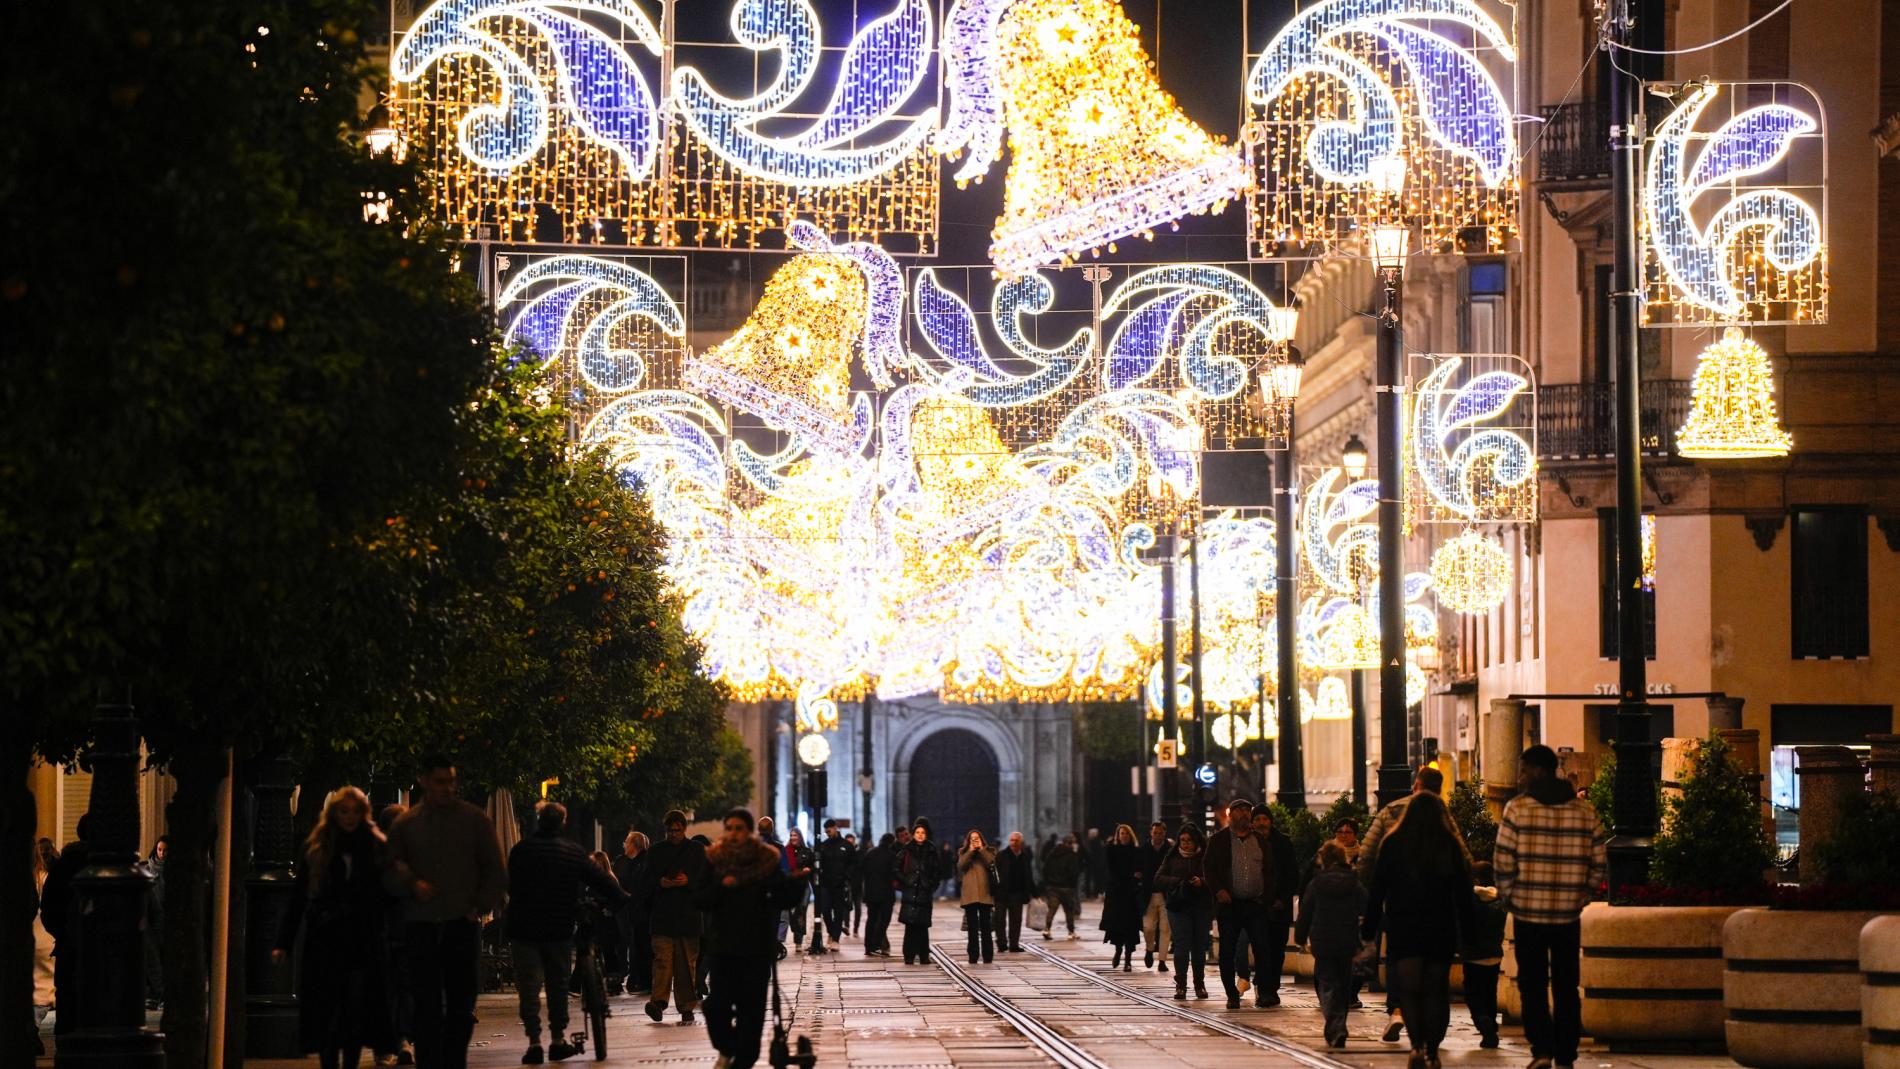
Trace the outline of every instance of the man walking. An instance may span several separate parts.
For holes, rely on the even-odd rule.
[[[706,1006],[708,1035],[724,1069],[748,1069],[758,1061],[768,993],[778,948],[777,916],[796,896],[787,896],[788,880],[780,868],[778,852],[755,836],[751,812],[736,807],[724,816],[722,838],[705,852],[708,876],[699,900],[712,919],[706,950],[711,960],[711,984]]]
[[[508,856],[509,904],[506,920],[521,1018],[528,1045],[521,1064],[542,1064],[544,1054],[540,1042],[540,991],[546,985],[549,1034],[547,1057],[558,1062],[578,1052],[567,1039],[569,978],[573,969],[575,930],[583,886],[591,889],[606,902],[623,905],[628,898],[615,880],[593,863],[579,845],[563,837],[567,819],[564,806],[545,801],[535,809],[535,833],[515,845]]]
[[[1049,903],[1042,931],[1042,938],[1049,941],[1058,905],[1062,910],[1067,927],[1069,939],[1076,939],[1075,918],[1079,910],[1077,888],[1082,875],[1083,859],[1078,850],[1076,836],[1070,833],[1059,843],[1048,851],[1043,858],[1042,883]]]
[[[458,798],[454,762],[442,755],[424,759],[418,782],[424,801],[408,809],[387,835],[391,864],[388,876],[389,890],[404,900],[403,944],[414,1001],[415,1056],[420,1069],[464,1069],[474,1026],[481,916],[500,907],[507,889],[507,876],[495,828],[484,810]]]
[[[1167,961],[1171,944],[1171,935],[1164,896],[1157,888],[1154,879],[1172,848],[1165,822],[1157,820],[1150,823],[1150,842],[1141,849],[1140,867],[1143,874],[1143,896],[1144,910],[1142,929],[1145,947],[1145,966],[1154,967],[1159,957],[1159,971],[1165,973],[1168,969]]]
[[[697,976],[701,921],[696,900],[706,877],[705,847],[685,837],[686,817],[675,809],[663,817],[665,839],[649,850],[646,883],[653,956],[651,997],[644,1007],[648,1017],[660,1022],[668,1005],[669,990],[676,998],[682,1023],[693,1023],[699,1004]]]
[[[1514,928],[1523,1019],[1533,1056],[1529,1069],[1575,1066],[1581,1025],[1579,991],[1580,913],[1607,875],[1607,836],[1594,810],[1558,772],[1558,757],[1548,746],[1536,745],[1523,752],[1520,762],[1522,793],[1505,806],[1497,835],[1494,862],[1499,899],[1515,920]]]
[[[623,840],[622,856],[614,859],[612,865],[615,878],[630,897],[628,904],[618,913],[617,918],[627,950],[627,973],[625,979],[625,990],[630,994],[648,994],[651,990],[652,953],[645,895],[649,841],[646,835],[630,828]]]
[[[1020,832],[1011,832],[1005,847],[998,855],[994,866],[997,874],[997,887],[992,890],[996,901],[996,942],[1000,951],[1021,952],[1020,938],[1024,909],[1037,892],[1033,867],[1034,856]]]
[[[865,955],[889,957],[888,928],[896,901],[897,856],[895,833],[885,833],[875,846],[865,853],[858,867],[867,912],[863,939]]]
[[[1242,990],[1236,983],[1236,961],[1244,952],[1242,942],[1250,946],[1255,960],[1264,963],[1270,961],[1268,910],[1275,883],[1272,847],[1254,830],[1252,802],[1240,797],[1228,805],[1228,826],[1210,837],[1204,867],[1206,883],[1213,890],[1220,942],[1219,967],[1229,1009],[1239,1009]],[[1266,1006],[1264,983],[1255,1004]]]
[[[832,945],[838,944],[845,928],[849,909],[849,884],[851,870],[855,863],[854,852],[842,836],[836,820],[828,818],[823,825],[824,838],[818,848],[817,909],[810,952],[817,954],[827,953],[823,938],[828,932]]]
[[[1281,1001],[1277,990],[1283,975],[1285,952],[1292,920],[1294,898],[1297,892],[1298,865],[1290,837],[1276,827],[1271,810],[1263,806],[1253,812],[1255,835],[1270,851],[1273,879],[1267,899],[1266,929],[1268,946],[1265,954],[1255,947],[1253,978],[1255,985],[1257,1006],[1277,1006]]]

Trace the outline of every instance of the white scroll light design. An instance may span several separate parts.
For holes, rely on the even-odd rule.
[[[589,137],[618,155],[632,181],[650,176],[660,141],[659,109],[652,91],[630,53],[614,38],[559,8],[606,17],[624,28],[625,37],[657,57],[662,51],[661,38],[646,15],[630,0],[437,0],[400,41],[391,58],[392,75],[398,83],[416,82],[433,64],[458,55],[472,56],[491,67],[501,84],[501,100],[471,109],[458,123],[458,148],[468,160],[494,173],[506,172],[524,164],[545,145],[551,128],[550,102],[532,64],[483,25],[508,16],[531,24],[547,39],[556,65],[563,112]]]
[[[668,338],[682,339],[685,325],[679,307],[654,278],[629,265],[595,257],[574,255],[552,257],[535,261],[511,278],[497,299],[497,307],[508,324],[504,339],[539,355],[544,362],[569,361],[583,380],[594,390],[613,394],[638,387],[645,378],[646,362],[641,351],[613,346],[614,330],[630,318],[646,318]],[[585,310],[593,310],[584,323],[574,320]],[[602,296],[611,302],[599,307]]]
[[[1362,521],[1377,509],[1379,501],[1377,480],[1360,480],[1340,486],[1345,473],[1339,468],[1328,468],[1313,482],[1301,504],[1300,516],[1302,549],[1310,571],[1329,591],[1341,595],[1356,595],[1359,585],[1351,567],[1355,555],[1370,566],[1378,562],[1378,525]]]
[[[1463,520],[1507,518],[1489,515],[1477,488],[1486,485],[1508,488],[1521,488],[1535,475],[1536,461],[1533,445],[1514,429],[1483,425],[1500,418],[1532,384],[1526,376],[1499,370],[1482,372],[1454,390],[1446,388],[1464,365],[1464,356],[1443,357],[1414,391],[1410,445],[1416,473],[1436,506]]]
[[[740,0],[731,15],[731,31],[742,46],[754,52],[777,52],[781,68],[772,83],[757,95],[739,100],[716,92],[699,69],[687,65],[674,71],[672,106],[691,130],[721,159],[746,175],[805,188],[851,185],[890,171],[924,145],[938,124],[935,106],[909,117],[899,114],[921,87],[934,57],[934,21],[926,0],[903,0],[895,10],[859,29],[846,52],[836,86],[822,114],[798,135],[770,136],[760,127],[785,122],[793,105],[814,83],[823,39],[821,23],[808,0]],[[874,139],[879,128],[898,120],[903,128],[885,140]]]
[[[1342,39],[1358,33],[1375,37],[1399,56],[1412,83],[1406,98],[1415,101],[1423,127],[1441,147],[1475,161],[1487,185],[1497,188],[1515,176],[1518,153],[1510,102],[1486,66],[1469,48],[1429,28],[1433,22],[1455,23],[1468,29],[1477,41],[1496,50],[1506,62],[1515,63],[1516,54],[1507,32],[1473,0],[1324,0],[1300,13],[1274,37],[1248,76],[1248,96],[1255,105],[1269,104],[1297,78],[1313,75],[1339,80],[1351,94],[1350,116],[1317,125],[1308,136],[1307,156],[1321,180],[1346,186],[1372,183],[1380,161],[1397,160],[1404,150],[1401,96],[1382,74],[1340,44]]]
[[[1713,83],[1696,88],[1658,126],[1647,162],[1643,208],[1652,249],[1671,285],[1685,300],[1727,320],[1741,320],[1747,311],[1743,280],[1732,276],[1731,246],[1750,228],[1766,229],[1765,256],[1774,269],[1789,273],[1814,262],[1823,250],[1821,218],[1812,206],[1784,189],[1758,189],[1740,193],[1721,206],[1705,225],[1698,225],[1691,214],[1698,197],[1717,185],[1764,172],[1781,162],[1796,138],[1820,129],[1816,117],[1784,104],[1769,104],[1743,110],[1706,139],[1707,145],[1691,162],[1689,144],[1703,139],[1694,132],[1699,118],[1724,87]]]

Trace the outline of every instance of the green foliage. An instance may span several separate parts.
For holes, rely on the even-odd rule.
[[[1857,888],[1871,894],[1883,894],[1888,897],[1900,892],[1900,798],[1890,792],[1856,792],[1845,800],[1833,837],[1813,849],[1811,859],[1825,884]]]
[[[1309,809],[1290,809],[1275,801],[1267,807],[1272,814],[1275,828],[1288,836],[1292,843],[1297,864],[1303,869],[1311,864],[1321,843],[1331,835],[1330,831],[1323,829],[1319,818]]]
[[[1598,815],[1600,824],[1607,830],[1614,830],[1614,784],[1616,772],[1616,758],[1613,750],[1605,753],[1598,763],[1594,778],[1584,792],[1585,800],[1589,802]]]
[[[1681,796],[1664,798],[1663,830],[1655,837],[1649,875],[1652,884],[1752,899],[1762,891],[1764,872],[1772,865],[1772,847],[1762,828],[1755,782],[1732,762],[1730,746],[1714,733],[1694,748],[1681,783]]]
[[[1143,729],[1140,706],[1136,701],[1100,701],[1076,703],[1074,717],[1074,728],[1078,747],[1084,756],[1100,760],[1135,762],[1142,759],[1141,744]]]
[[[1341,793],[1317,819],[1323,838],[1331,838],[1341,821],[1351,820],[1359,836],[1363,838],[1371,823],[1372,814],[1367,806],[1354,801],[1349,793]]]
[[[1472,780],[1455,782],[1448,804],[1448,809],[1464,840],[1473,861],[1489,861],[1492,857],[1498,829],[1497,823],[1485,801],[1483,780],[1474,776]]]

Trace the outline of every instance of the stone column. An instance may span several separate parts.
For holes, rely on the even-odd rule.
[[[1711,731],[1741,728],[1743,723],[1742,715],[1744,702],[1744,698],[1729,696],[1707,698],[1709,726]]]
[[[1900,797],[1900,734],[1869,734],[1867,740],[1872,748],[1869,764],[1872,780],[1872,789],[1876,792],[1885,792]]]
[[[1758,729],[1717,729],[1716,734],[1730,747],[1730,761],[1747,776],[1757,797],[1761,824],[1769,841],[1774,842],[1774,821],[1771,803],[1762,787],[1763,779]]]
[[[89,799],[91,851],[88,864],[73,880],[74,907],[68,923],[71,934],[60,942],[60,953],[78,955],[71,974],[79,991],[66,1005],[77,1007],[75,1030],[59,1038],[55,1066],[106,1069],[164,1069],[163,1037],[145,1027],[144,955],[147,894],[153,878],[140,863],[139,730],[131,706],[100,706],[92,722],[93,742],[88,761],[93,775]]]
[[[1861,790],[1863,772],[1855,752],[1843,746],[1806,746],[1797,748],[1796,754],[1800,791],[1799,831],[1801,852],[1800,879],[1803,884],[1817,882],[1819,877],[1811,861],[1814,850],[1833,837],[1843,805],[1848,797]]]
[[[1519,763],[1523,749],[1524,725],[1526,702],[1517,699],[1491,699],[1489,710],[1483,714],[1481,724],[1480,772],[1485,785],[1486,800],[1498,811],[1518,791]]]
[[[254,805],[252,866],[246,878],[245,946],[246,984],[245,1058],[296,1058],[303,1053],[299,1045],[298,1006],[293,963],[273,964],[271,954],[282,920],[297,889],[292,868],[297,852],[290,802],[293,780],[290,761],[281,754],[259,762],[258,782],[251,790]],[[322,799],[307,799],[306,803],[320,810]]]

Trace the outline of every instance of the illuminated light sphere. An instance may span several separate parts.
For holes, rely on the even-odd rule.
[[[944,46],[952,94],[951,113],[937,145],[946,153],[970,149],[972,157],[955,175],[961,181],[980,176],[991,165],[1005,128],[1011,153],[1003,214],[995,229],[991,257],[1004,276],[1017,276],[1040,265],[1062,261],[1190,214],[1216,210],[1248,188],[1250,174],[1240,154],[1190,122],[1157,81],[1134,26],[1112,0],[959,0],[947,18]]]
[[[1766,352],[1735,327],[1726,328],[1722,338],[1702,353],[1692,383],[1692,406],[1687,420],[1677,433],[1677,449],[1683,457],[1697,459],[1732,459],[1787,456],[1792,446],[1791,436],[1779,423],[1773,393],[1772,369]]]
[[[1433,554],[1430,571],[1440,604],[1456,612],[1475,615],[1487,613],[1502,604],[1509,595],[1512,579],[1512,563],[1509,556],[1498,543],[1474,530],[1466,530],[1442,545]]]
[[[797,744],[797,751],[800,761],[808,767],[817,768],[827,763],[831,754],[831,745],[822,734],[813,733],[804,735]]]
[[[1352,712],[1346,682],[1337,676],[1329,676],[1320,681],[1313,699],[1311,719],[1317,721],[1351,720]]]
[[[1213,719],[1210,725],[1213,742],[1224,749],[1235,749],[1234,735],[1237,728],[1244,732],[1244,722],[1234,714],[1221,714]]]

